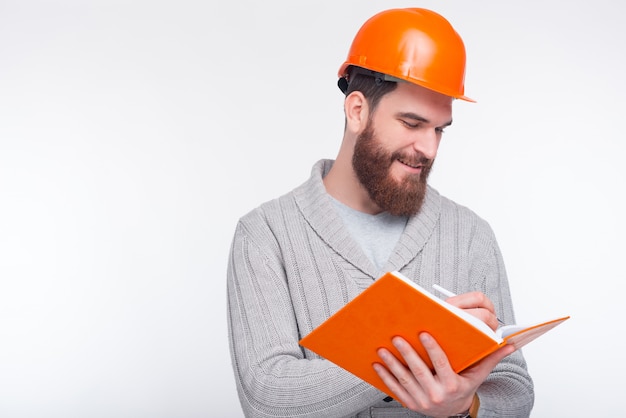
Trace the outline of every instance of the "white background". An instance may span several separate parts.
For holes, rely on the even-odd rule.
[[[342,98],[335,84],[337,70],[359,25],[372,14],[389,7],[424,6],[444,14],[464,37],[469,56],[465,92],[479,103],[455,102],[454,124],[446,133],[431,182],[441,193],[473,209],[493,225],[506,259],[519,323],[567,314],[573,318],[524,349],[537,390],[533,417],[597,417],[623,414],[624,365],[622,343],[624,308],[624,158],[626,147],[622,124],[626,87],[624,6],[615,1],[424,1],[412,3],[386,0],[298,1],[64,1],[0,0],[0,417],[241,417],[227,344],[225,273],[229,246],[237,219],[260,203],[284,193],[303,182],[317,158],[335,158],[343,129]]]

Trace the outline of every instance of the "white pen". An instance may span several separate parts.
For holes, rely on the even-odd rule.
[[[448,297],[452,297],[457,296],[456,294],[436,284],[433,284],[433,288],[435,289],[444,295]]]
[[[433,288],[438,291],[444,295],[448,297],[452,297],[457,296],[456,294],[436,284],[433,284]],[[501,318],[496,317],[497,321],[502,325],[506,324],[500,319]]]

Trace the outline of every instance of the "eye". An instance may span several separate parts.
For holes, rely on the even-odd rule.
[[[406,127],[412,129],[414,129],[420,127],[421,124],[419,122],[417,123],[412,123],[407,121],[403,119],[400,119],[401,123]]]
[[[443,134],[444,132],[444,128],[435,128],[435,131],[439,134]]]

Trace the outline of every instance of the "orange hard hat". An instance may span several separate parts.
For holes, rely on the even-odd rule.
[[[389,9],[375,15],[365,22],[356,35],[351,46],[347,59],[341,67],[338,74],[340,78],[348,79],[350,66],[359,67],[389,76],[393,79],[408,81],[448,96],[469,101],[474,101],[464,95],[464,85],[466,56],[464,44],[461,38],[448,21],[442,16],[430,10],[420,8]]]

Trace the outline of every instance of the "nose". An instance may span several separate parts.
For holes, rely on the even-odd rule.
[[[420,132],[418,136],[415,140],[413,144],[413,148],[417,151],[422,153],[426,158],[433,160],[436,156],[441,138],[441,133],[435,129],[428,129]]]

